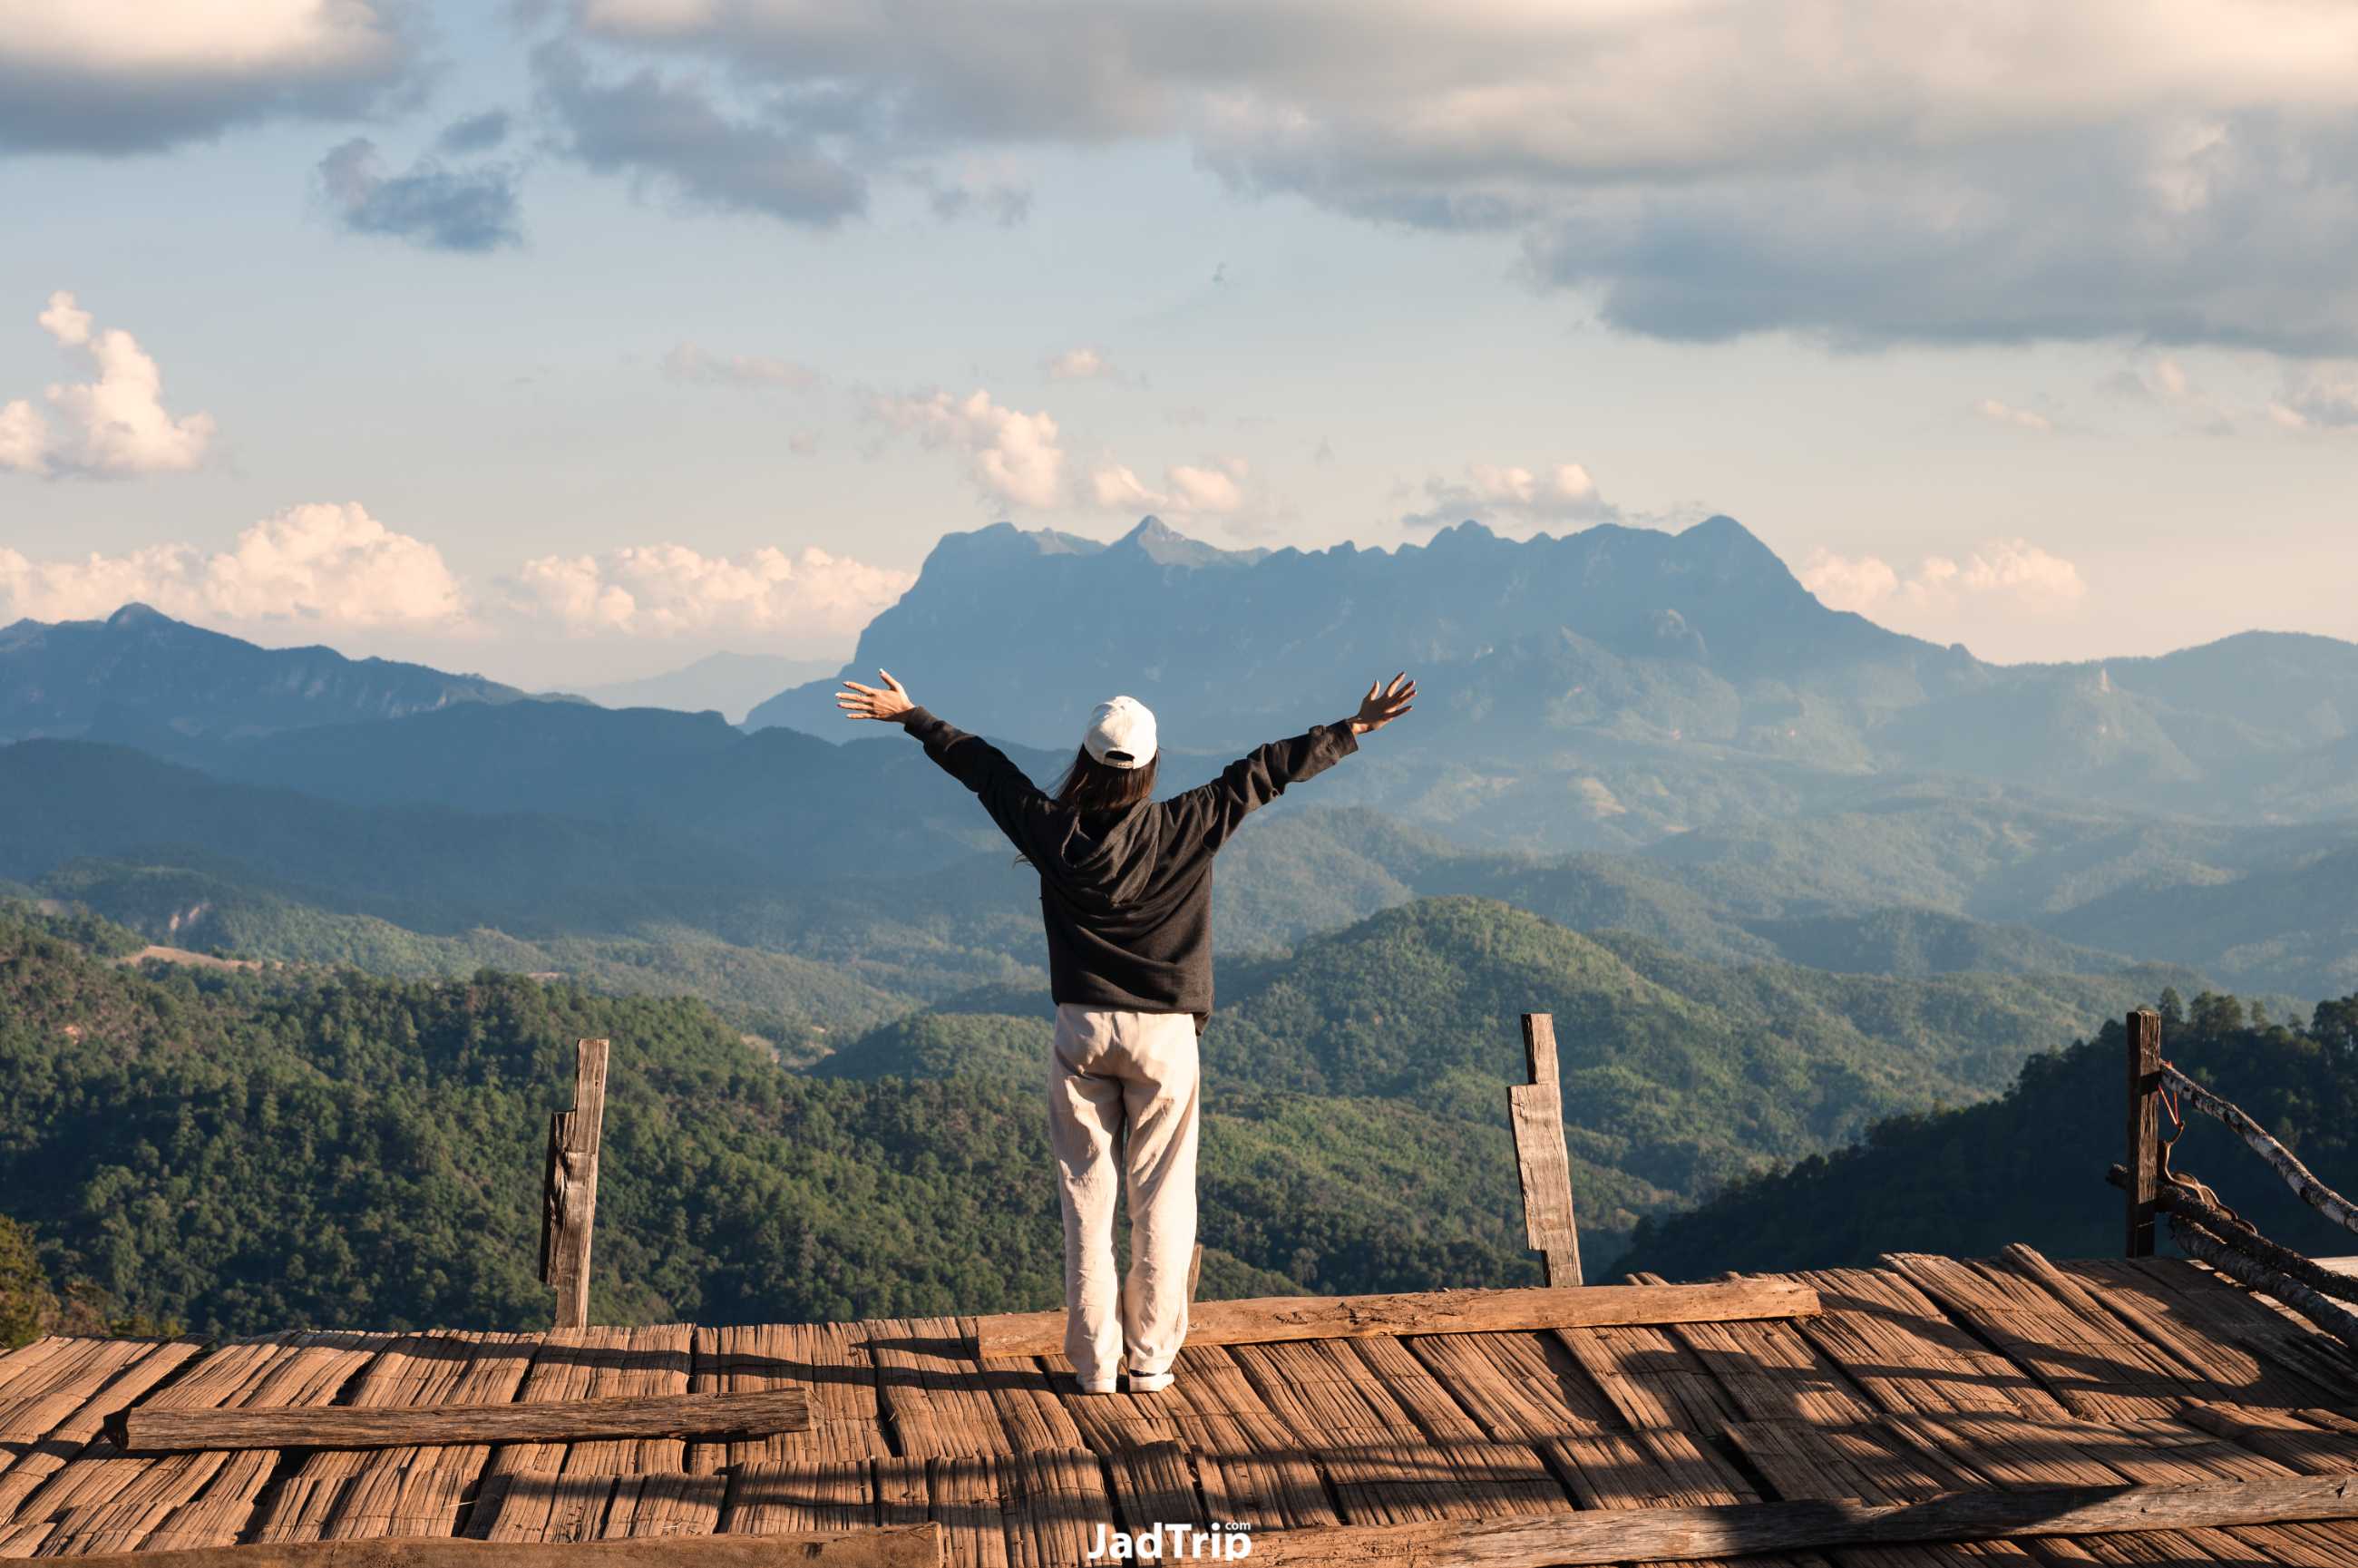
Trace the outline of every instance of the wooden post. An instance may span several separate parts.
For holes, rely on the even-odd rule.
[[[1552,1014],[1525,1012],[1521,1019],[1530,1082],[1509,1088],[1509,1108],[1525,1210],[1528,1245],[1542,1254],[1548,1286],[1574,1287],[1583,1283],[1562,1115],[1562,1098]]]
[[[2158,1095],[2160,1077],[2160,1017],[2155,1010],[2144,1009],[2128,1012],[2125,1022],[2127,1105],[2126,1120],[2127,1158],[2125,1162],[2126,1226],[2125,1256],[2135,1259],[2154,1254],[2159,1165]]]
[[[590,1266],[610,1043],[602,1038],[578,1041],[574,1108],[552,1114],[546,1170],[540,1278],[555,1289],[555,1326],[560,1329],[587,1327]]]

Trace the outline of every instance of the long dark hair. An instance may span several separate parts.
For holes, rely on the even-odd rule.
[[[1093,758],[1085,746],[1078,749],[1074,761],[1050,797],[1058,808],[1076,812],[1122,808],[1153,797],[1160,756],[1150,759],[1143,767],[1125,769],[1109,766]]]

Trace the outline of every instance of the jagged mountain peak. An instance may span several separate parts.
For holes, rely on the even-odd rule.
[[[1148,514],[1109,548],[1108,554],[1125,552],[1141,554],[1159,566],[1197,568],[1251,564],[1269,554],[1265,549],[1230,550],[1186,535],[1163,522],[1159,516]]]
[[[1817,604],[1768,549],[1733,520],[1716,519],[1682,534],[1609,524],[1559,536],[1509,537],[1470,519],[1393,549],[1224,550],[1149,515],[1094,552],[1051,558],[1011,528],[949,537],[937,546],[914,587],[864,631],[856,661],[925,681],[928,703],[968,726],[1040,744],[1064,735],[1101,688],[1130,690],[1214,745],[1267,738],[1305,701],[1323,701],[1411,658],[1430,670],[1497,654],[1535,687],[1534,698],[1585,709],[1595,689],[1626,689],[1597,660],[1672,661],[1718,682],[1789,681],[1872,658],[1914,659],[1924,646]],[[828,733],[834,708],[827,683],[812,683],[756,707],[746,722]],[[1689,729],[1684,708],[1644,721],[1661,733]],[[1569,632],[1591,654],[1549,653]],[[1654,676],[1633,676],[1626,690],[1655,689]],[[1669,680],[1685,691],[1697,677],[1682,673]]]

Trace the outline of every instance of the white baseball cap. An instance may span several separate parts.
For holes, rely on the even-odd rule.
[[[1119,696],[1098,705],[1083,743],[1089,755],[1099,763],[1123,770],[1143,768],[1154,759],[1157,748],[1156,720],[1151,710],[1130,696]]]

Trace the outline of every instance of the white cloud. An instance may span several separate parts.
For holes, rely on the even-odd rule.
[[[528,634],[552,625],[569,634],[665,638],[706,633],[839,645],[913,585],[914,575],[806,547],[795,555],[773,546],[718,557],[674,543],[531,559],[480,600],[429,543],[389,529],[357,503],[295,505],[243,530],[229,548],[210,553],[185,543],[161,543],[118,555],[38,560],[0,546],[0,623],[24,616],[44,621],[101,618],[135,600],[182,620],[243,629],[303,624],[336,629],[475,635],[492,631]]]
[[[1134,514],[1141,510],[1176,516],[1236,514],[1248,506],[1243,486],[1250,472],[1246,459],[1232,456],[1202,465],[1174,465],[1165,470],[1161,489],[1149,488],[1130,467],[1110,463],[1092,472],[1089,497],[1098,509]]]
[[[50,384],[43,397],[58,421],[56,427],[27,398],[0,405],[0,467],[35,475],[106,477],[191,470],[200,464],[215,433],[212,418],[200,413],[176,419],[161,405],[161,371],[127,331],[117,329],[93,333],[92,315],[80,308],[70,292],[58,291],[37,319],[62,348],[87,352],[96,373],[89,383]]]
[[[135,600],[178,618],[254,623],[297,622],[340,627],[448,627],[464,621],[466,609],[460,584],[433,546],[388,529],[357,503],[295,505],[243,530],[231,549],[209,555],[184,543],[150,546],[124,555],[38,561],[0,546],[0,601],[8,615],[49,621],[101,617]]]
[[[0,149],[118,153],[149,149],[217,134],[231,124],[277,117],[338,118],[367,114],[410,85],[419,58],[406,8],[381,0],[0,0]]]
[[[1084,380],[1105,380],[1120,382],[1127,378],[1095,347],[1080,346],[1067,350],[1044,362],[1044,370],[1051,381]]]
[[[781,388],[806,391],[820,384],[823,379],[818,372],[800,363],[771,356],[714,353],[684,340],[667,351],[661,362],[664,373],[674,381],[741,388]]]
[[[1821,547],[1813,551],[1797,576],[1801,584],[1829,609],[1865,613],[1892,597],[1899,589],[1899,579],[1894,568],[1877,556],[1845,557]]]
[[[2197,400],[2191,378],[2180,360],[2168,354],[2146,353],[2099,383],[2102,389],[2121,397],[2163,404],[2183,404]]]
[[[666,544],[572,557],[549,556],[524,563],[509,593],[511,608],[527,618],[551,620],[576,634],[611,633],[658,637],[709,633],[783,634],[835,640],[855,633],[912,585],[914,576],[806,547],[795,557],[769,546],[735,557],[707,556],[683,545]]]
[[[2281,396],[2269,405],[2268,415],[2279,427],[2302,431],[2358,429],[2358,366],[2314,366],[2288,375]]]
[[[1470,519],[1510,529],[1537,529],[1558,524],[1586,524],[1617,517],[1618,510],[1604,501],[1584,465],[1561,462],[1538,469],[1477,462],[1467,464],[1462,478],[1453,480],[1433,475],[1425,483],[1426,506],[1401,517],[1402,526],[1412,530],[1433,529]]]
[[[1997,399],[1985,397],[1974,406],[1975,412],[1987,420],[2039,434],[2051,434],[2056,427],[2050,418],[2034,411],[2011,406]]]
[[[941,392],[917,396],[876,398],[871,414],[895,430],[914,435],[927,446],[954,448],[968,456],[971,479],[985,495],[1019,506],[1051,509],[1065,501],[1065,460],[1056,423],[1045,411],[1026,414],[996,404],[986,390],[979,389],[961,400]]]
[[[1940,555],[1924,557],[1914,572],[1905,577],[1882,558],[1872,554],[1850,558],[1822,548],[1812,551],[1797,575],[1801,584],[1831,609],[1870,613],[1893,611],[1904,618],[1952,614],[1972,604],[2030,613],[2056,613],[2071,609],[2085,596],[2086,585],[2074,563],[2019,538],[1989,541],[1962,561]]]
[[[1534,281],[1591,292],[1607,321],[1673,339],[1791,329],[1848,341],[2141,338],[2305,348],[2358,341],[2358,280],[2342,260],[2358,246],[2358,203],[2344,175],[2358,146],[2358,7],[2328,0],[2007,0],[1931,7],[1908,0],[1666,0],[1666,4],[1390,0],[916,0],[890,7],[822,6],[799,0],[592,0],[574,11],[574,49],[716,67],[705,84],[678,76],[661,156],[710,181],[738,186],[819,161],[833,201],[856,207],[878,171],[979,151],[1185,140],[1202,163],[1242,189],[1285,192],[1368,221],[1520,235]],[[688,131],[725,111],[739,135],[701,146]]]

